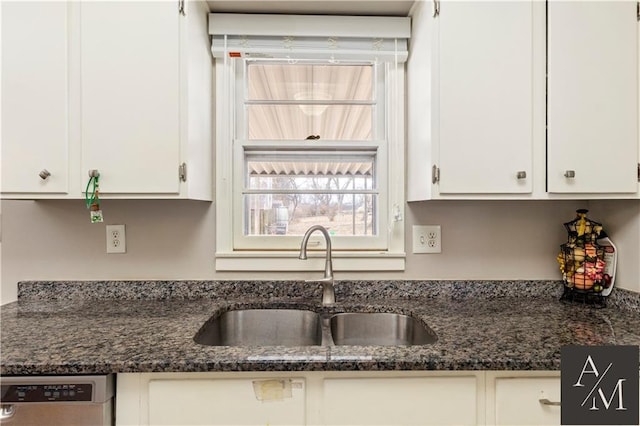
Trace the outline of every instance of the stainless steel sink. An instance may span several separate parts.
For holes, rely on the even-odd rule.
[[[229,311],[206,322],[193,338],[196,343],[212,346],[305,346],[358,345],[362,346],[377,345],[389,346],[423,345],[437,342],[437,334],[418,319],[406,315],[391,313],[358,313],[318,314],[312,311],[297,309],[243,309]]]
[[[437,342],[437,334],[420,321],[412,317],[406,315],[390,313],[341,313],[331,316],[330,321],[331,334],[335,345],[423,345]]]
[[[246,309],[229,311],[203,325],[194,338],[194,342],[205,345],[222,346],[305,346],[322,344],[322,322],[320,317],[317,313],[307,310],[285,309]]]

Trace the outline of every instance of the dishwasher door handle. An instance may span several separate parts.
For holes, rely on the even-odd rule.
[[[15,413],[15,405],[11,404],[3,404],[1,405],[0,406],[0,422],[3,421],[7,420],[13,417]]]

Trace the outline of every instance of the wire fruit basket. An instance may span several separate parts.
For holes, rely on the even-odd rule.
[[[590,219],[586,215],[589,210],[581,209],[577,211],[577,217],[573,220],[564,224],[568,234],[568,239],[566,243],[561,245],[557,260],[559,264],[564,284],[563,300],[577,300],[604,305],[604,298],[600,293],[611,284],[606,279],[605,268],[606,264],[605,255],[605,247],[598,244],[598,240],[603,233],[603,225]]]

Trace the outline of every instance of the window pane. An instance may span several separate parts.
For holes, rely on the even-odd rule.
[[[337,162],[313,161],[303,161],[281,160],[275,161],[263,161],[258,158],[248,162],[249,172],[249,189],[263,189],[266,182],[268,189],[276,188],[281,189],[293,189],[297,190],[310,189],[371,189],[372,179],[371,175],[373,165],[372,161]],[[342,178],[349,179],[343,183],[352,183],[353,187],[339,183]],[[325,180],[327,175],[331,178],[339,181]],[[287,185],[282,185],[283,180]],[[360,186],[362,182],[366,186]]]
[[[277,152],[246,151],[245,156],[246,189],[254,189],[283,190],[287,191],[324,190],[328,192],[373,189],[374,166],[376,153],[372,151],[360,152]]]
[[[330,65],[250,63],[248,67],[248,100],[307,101],[373,101],[373,65]]]
[[[318,136],[324,140],[369,140],[373,139],[372,123],[373,105],[328,105],[248,105],[248,137],[252,140],[303,140],[310,136]]]
[[[303,235],[310,226],[319,224],[327,228],[331,235],[340,236],[350,236],[377,235],[377,230],[375,213],[377,200],[377,195],[371,194],[360,194],[298,193],[296,194],[253,194],[244,196],[245,212],[245,235]]]
[[[249,152],[245,152],[245,191],[260,191],[261,194],[245,194],[245,235],[302,235],[311,225],[322,224],[334,235],[375,235],[377,231],[376,210],[377,195],[374,191],[375,152]]]

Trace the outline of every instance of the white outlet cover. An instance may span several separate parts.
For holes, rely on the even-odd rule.
[[[412,232],[413,248],[412,252],[417,254],[426,253],[442,253],[441,238],[441,229],[440,225],[413,225]]]
[[[106,225],[106,253],[126,253],[126,244],[125,225]]]

